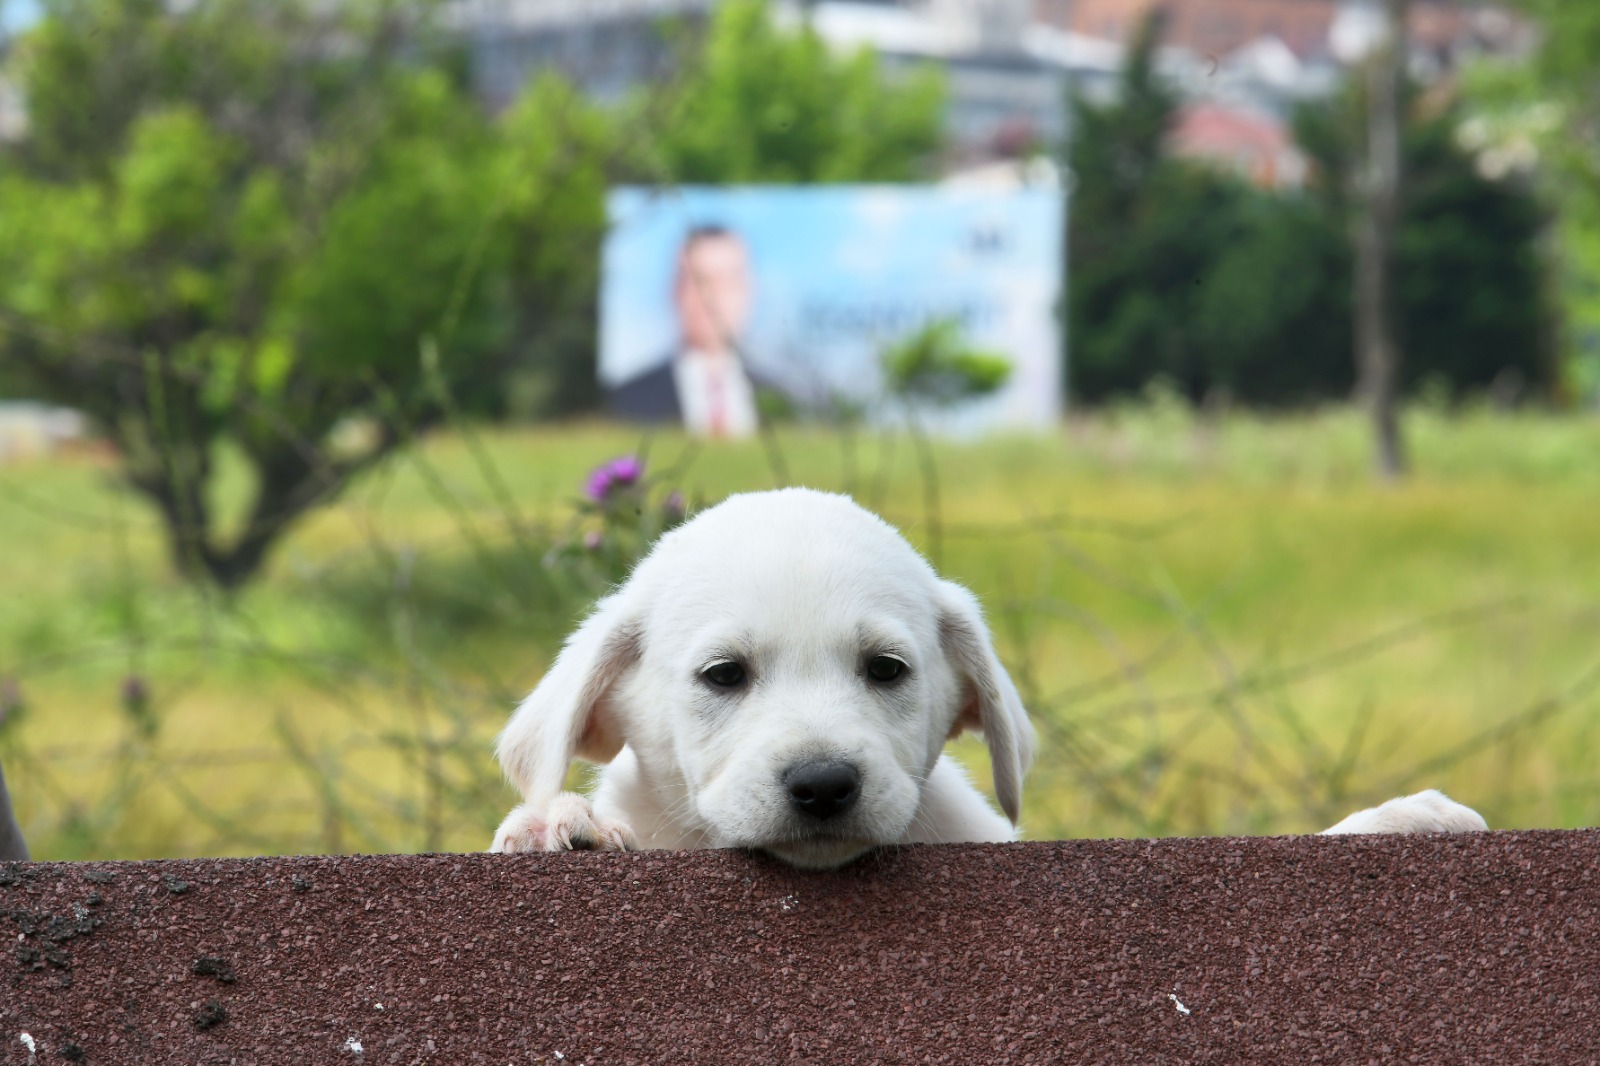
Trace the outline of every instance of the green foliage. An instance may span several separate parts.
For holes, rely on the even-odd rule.
[[[1069,213],[1068,364],[1074,395],[1089,402],[1138,393],[1156,377],[1173,382],[1193,400],[1222,387],[1247,400],[1274,402],[1302,400],[1346,390],[1350,372],[1347,302],[1340,279],[1339,237],[1305,202],[1261,193],[1228,176],[1168,158],[1163,143],[1178,101],[1152,69],[1160,22],[1151,19],[1131,50],[1117,102],[1104,106],[1073,100],[1074,133],[1069,160],[1075,188]]]
[[[31,110],[29,135],[0,165],[0,345],[31,393],[87,411],[123,454],[128,482],[153,502],[169,527],[172,557],[181,572],[231,587],[253,575],[282,531],[408,438],[446,415],[445,396],[494,397],[509,357],[535,347],[527,315],[556,318],[576,301],[555,266],[563,252],[595,243],[604,185],[592,162],[604,136],[587,127],[536,129],[524,112],[567,104],[543,86],[497,130],[464,90],[447,53],[432,44],[421,3],[316,4],[306,0],[204,0],[177,16],[154,0],[55,0],[24,48],[20,67]],[[217,447],[225,441],[237,447],[252,469],[254,492],[240,516],[219,513],[210,496]],[[556,161],[572,142],[582,166]],[[518,308],[513,299],[531,290],[545,297]],[[336,433],[354,422],[372,427],[366,434]]]
[[[1306,194],[1284,195],[1254,189],[1231,177],[1164,156],[1162,143],[1177,101],[1156,79],[1150,61],[1160,24],[1152,23],[1132,53],[1118,102],[1105,107],[1074,101],[1075,135],[1069,159],[1076,184],[1069,222],[1069,368],[1073,389],[1085,401],[1135,393],[1159,375],[1194,400],[1217,388],[1250,402],[1295,403],[1347,396],[1353,383],[1349,190],[1361,143],[1360,98],[1353,93],[1296,115],[1296,136],[1315,163],[1312,187]],[[1397,239],[1405,385],[1439,382],[1453,396],[1488,387],[1503,373],[1532,384],[1549,381],[1547,333],[1542,321],[1539,209],[1521,189],[1483,177],[1455,136],[1460,114],[1437,104],[1428,114],[1413,106],[1404,145],[1408,192]]]
[[[1300,196],[1278,196],[1232,185],[1232,233],[1219,239],[1209,266],[1192,288],[1194,335],[1211,371],[1204,387],[1220,386],[1236,397],[1254,402],[1299,404],[1346,397],[1353,376],[1350,264],[1342,231],[1312,203]]]
[[[884,353],[883,364],[887,387],[892,394],[907,400],[941,406],[991,394],[1003,385],[1012,371],[1011,361],[1003,355],[974,349],[965,341],[958,321],[943,319],[934,321],[891,347]]]
[[[668,102],[655,145],[666,177],[684,183],[906,181],[919,177],[939,146],[943,103],[942,81],[934,72],[925,70],[894,78],[884,72],[877,58],[865,48],[845,58],[833,54],[808,23],[792,33],[775,25],[766,0],[727,0],[719,6],[704,44],[687,65],[686,75]]]
[[[1559,310],[1562,337],[1558,384],[1564,397],[1600,403],[1600,109],[1595,105],[1600,96],[1600,6],[1563,0],[1518,0],[1518,5],[1541,26],[1539,48],[1530,61],[1483,62],[1468,71],[1467,84],[1471,110],[1464,131],[1499,171],[1529,178],[1552,213],[1553,258],[1557,276],[1549,296]]]
[[[1069,100],[1073,136],[1069,161],[1074,180],[1073,207],[1087,225],[1072,232],[1074,257],[1095,261],[1121,244],[1116,232],[1136,224],[1149,205],[1148,187],[1171,169],[1164,154],[1164,139],[1179,101],[1176,93],[1160,81],[1154,69],[1155,54],[1165,17],[1159,12],[1144,21],[1129,47],[1115,103],[1100,107],[1079,96]],[[1103,227],[1088,228],[1090,219],[1102,220]]]
[[[570,84],[551,74],[536,78],[497,122],[502,149],[496,162],[495,184],[503,198],[495,234],[504,247],[510,303],[515,310],[510,364],[514,370],[508,395],[479,405],[498,413],[539,414],[587,409],[599,401],[594,369],[601,247],[606,226],[605,193],[610,184],[644,179],[643,150],[633,147],[636,131],[629,121],[582,98]],[[487,388],[498,391],[501,382],[493,381]]]
[[[1402,383],[1413,392],[1426,382],[1441,382],[1452,396],[1489,387],[1503,373],[1524,383],[1549,385],[1551,378],[1549,335],[1544,323],[1543,264],[1538,250],[1544,220],[1536,202],[1517,183],[1483,177],[1474,154],[1460,146],[1460,108],[1436,95],[1411,101],[1403,140],[1405,193],[1396,245],[1400,335],[1404,355]],[[1330,224],[1347,233],[1351,224],[1348,191],[1354,179],[1355,140],[1359,137],[1361,98],[1353,91],[1323,107],[1304,110],[1297,117],[1297,137],[1316,165],[1312,193]]]
[[[1030,837],[1308,831],[1387,795],[1431,785],[1474,798],[1497,827],[1593,825],[1600,819],[1600,690],[1595,681],[1594,604],[1600,566],[1592,535],[1600,420],[1533,413],[1411,411],[1416,476],[1403,494],[1372,484],[1364,420],[1347,408],[1303,416],[1202,418],[1171,400],[1082,416],[1067,434],[930,443],[944,489],[945,573],[981,596],[1004,660],[1041,732],[1042,747],[1024,797]],[[27,707],[0,722],[0,755],[35,856],[42,859],[483,848],[514,797],[489,756],[495,734],[584,614],[593,586],[543,562],[562,534],[644,529],[669,485],[706,499],[787,482],[853,493],[927,550],[933,534],[913,452],[903,436],[794,426],[780,435],[790,476],[775,478],[766,441],[697,449],[677,431],[655,436],[652,489],[639,517],[573,506],[593,462],[638,447],[636,430],[591,424],[433,436],[289,537],[286,558],[226,607],[162,578],[160,529],[108,487],[99,462],[69,455],[0,467],[0,711]],[[963,740],[953,748],[982,781],[981,745]],[[244,492],[242,466],[227,462],[222,493]],[[595,551],[598,582],[611,558]]]

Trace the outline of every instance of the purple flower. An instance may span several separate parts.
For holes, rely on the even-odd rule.
[[[591,530],[584,535],[583,542],[584,548],[591,552],[599,551],[603,545],[603,535],[597,530]]]
[[[663,511],[670,521],[680,520],[685,514],[685,500],[681,491],[672,491],[663,502]]]
[[[585,495],[596,503],[604,502],[614,491],[637,483],[643,475],[643,464],[636,456],[626,455],[612,460],[595,469],[589,476],[585,485]]]

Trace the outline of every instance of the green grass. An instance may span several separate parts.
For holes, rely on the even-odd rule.
[[[1402,789],[1437,785],[1480,808],[1496,826],[1574,826],[1600,817],[1600,422],[1550,416],[1414,413],[1409,422],[1418,473],[1401,487],[1372,482],[1364,426],[1352,413],[1200,422],[1178,405],[1161,403],[1073,423],[1054,436],[938,444],[935,507],[910,440],[782,428],[776,443],[693,448],[671,433],[649,441],[652,467],[697,500],[789,482],[848,491],[884,514],[985,601],[1005,655],[1040,725],[1043,747],[1024,802],[1028,836],[1306,831]],[[151,512],[116,488],[105,459],[68,456],[0,469],[0,675],[19,684],[25,707],[0,726],[0,747],[25,827],[39,857],[135,857],[270,852],[479,848],[513,799],[489,754],[493,735],[594,591],[545,557],[570,532],[573,498],[588,468],[641,442],[621,427],[582,425],[437,438],[403,456],[297,531],[277,552],[264,579],[233,602],[186,589],[171,577]],[[122,698],[130,675],[148,688],[147,703]],[[238,471],[219,488],[224,500],[243,494]],[[963,741],[960,754],[981,769],[982,748]]]

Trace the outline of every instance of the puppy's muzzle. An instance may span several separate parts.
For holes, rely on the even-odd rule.
[[[859,797],[861,780],[859,771],[852,764],[841,761],[824,761],[818,760],[795,765],[785,772],[783,779],[791,805],[796,811],[824,821],[846,813],[853,807]]]

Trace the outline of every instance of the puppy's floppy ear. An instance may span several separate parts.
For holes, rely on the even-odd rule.
[[[543,806],[561,792],[570,763],[575,756],[600,764],[614,758],[625,742],[622,723],[611,702],[609,692],[640,654],[643,629],[625,588],[604,599],[565,643],[563,650],[530,695],[523,700],[497,741],[496,754],[505,772],[531,805]]]
[[[943,650],[964,685],[962,702],[950,734],[952,738],[970,729],[982,732],[990,755],[996,799],[1014,825],[1019,819],[1022,781],[1033,759],[1035,733],[1012,680],[999,661],[977,600],[967,589],[950,582],[941,582],[939,628]]]

